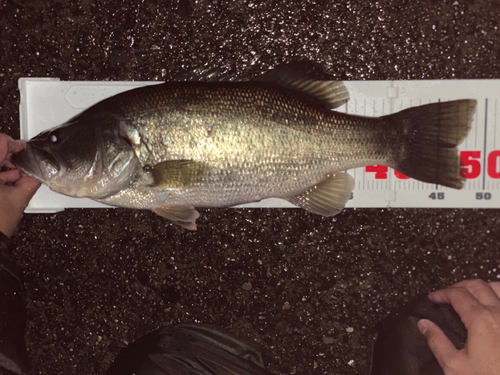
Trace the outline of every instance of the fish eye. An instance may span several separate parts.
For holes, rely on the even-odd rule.
[[[60,138],[59,136],[59,132],[56,130],[52,130],[48,135],[48,140],[52,143],[54,144],[59,142]]]

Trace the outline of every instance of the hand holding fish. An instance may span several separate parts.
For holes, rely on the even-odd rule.
[[[6,135],[0,133],[0,227],[0,231],[9,237],[13,234],[22,215],[31,198],[40,186],[39,182],[23,174],[11,164],[10,159],[13,154],[23,150],[25,146],[25,142],[21,141],[17,141]]]
[[[480,280],[466,280],[455,284],[446,289],[435,291],[429,295],[429,299],[436,303],[444,303],[451,304],[460,317],[467,330],[467,340],[465,346],[462,350],[457,350],[439,327],[427,319],[419,320],[418,327],[421,333],[426,337],[428,344],[446,375],[474,374],[491,375],[500,374],[500,282],[493,282],[487,283]]]

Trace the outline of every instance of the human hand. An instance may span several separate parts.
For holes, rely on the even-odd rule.
[[[426,338],[429,346],[446,375],[500,375],[500,282],[493,282],[487,283],[481,280],[466,280],[455,284],[448,288],[429,293],[429,299],[436,303],[444,303],[451,304],[460,317],[467,331],[467,340],[463,349],[457,350],[439,327],[429,320],[423,319],[418,322],[418,327],[420,331]]]
[[[40,183],[30,177],[23,175],[18,169],[13,169],[2,171],[2,167],[15,168],[10,162],[11,155],[25,148],[25,141],[15,141],[10,137],[0,133],[0,231],[8,237],[12,236],[19,222],[26,207],[40,185]]]

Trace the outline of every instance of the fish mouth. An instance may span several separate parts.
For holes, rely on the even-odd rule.
[[[28,143],[25,149],[13,155],[11,159],[11,163],[24,173],[44,183],[51,179],[53,176],[58,174],[61,169],[61,165],[53,154],[45,150],[38,147],[32,143]]]

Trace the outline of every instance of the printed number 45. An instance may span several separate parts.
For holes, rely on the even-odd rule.
[[[430,199],[435,200],[443,200],[445,197],[445,193],[443,192],[434,192],[429,195],[429,197]]]

